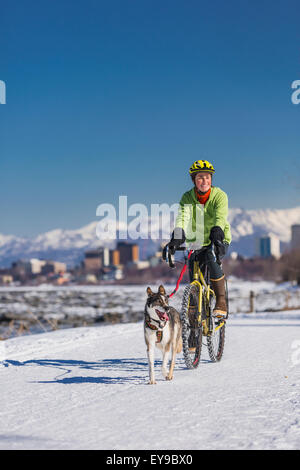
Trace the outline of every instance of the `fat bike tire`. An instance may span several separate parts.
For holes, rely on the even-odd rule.
[[[187,285],[183,294],[181,310],[180,314],[182,327],[182,340],[183,354],[186,366],[190,369],[194,369],[199,366],[202,346],[202,328],[201,321],[198,322],[199,310],[199,287],[196,285]]]
[[[225,320],[223,325],[216,331],[214,330],[224,321],[218,319],[212,318],[212,331],[211,335],[207,336],[207,346],[210,359],[213,362],[219,362],[223,356],[225,341],[225,329],[226,325]],[[211,296],[210,301],[209,309],[210,311],[210,315],[212,315],[213,309],[215,305],[215,296]]]
[[[221,359],[223,355],[225,342],[225,322],[218,330],[207,337],[207,345],[209,356],[212,362],[219,362]]]

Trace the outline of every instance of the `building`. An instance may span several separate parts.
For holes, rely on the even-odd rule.
[[[120,266],[112,266],[111,267],[103,268],[102,273],[102,279],[108,281],[114,280],[118,280],[123,279],[123,272]]]
[[[105,267],[110,265],[110,250],[108,248],[104,247],[105,248],[100,249],[100,259],[101,257],[102,266]]]
[[[230,251],[229,258],[233,260],[237,260],[239,255],[238,256],[238,252],[234,251],[232,251],[231,253]]]
[[[12,271],[14,275],[19,275],[23,276],[30,275],[32,274],[31,268],[32,270],[31,264],[29,260],[21,259],[18,260],[12,263]]]
[[[150,267],[150,261],[148,260],[143,260],[145,261],[140,261],[128,263],[129,268],[130,267],[133,267],[140,270],[141,269],[145,269]]]
[[[162,251],[156,251],[154,255],[148,258],[151,267],[159,266],[158,265],[163,262],[162,257]]]
[[[61,262],[53,261],[46,261],[44,265],[42,266],[41,270],[41,274],[46,275],[52,273],[54,274],[65,273],[67,269],[66,268],[66,264]]]
[[[103,268],[112,265],[119,265],[119,252],[116,250],[109,250],[109,248],[103,247],[96,249],[92,249],[85,252],[85,257],[83,263],[84,268],[85,272],[89,272],[94,273],[99,271]]]
[[[103,262],[100,250],[99,249],[95,249],[93,250],[89,250],[85,252],[85,257],[83,263],[83,265],[85,272],[89,273],[93,273],[97,272],[102,268]]]
[[[291,248],[292,250],[296,249],[300,249],[300,224],[296,224],[291,226]]]
[[[12,270],[13,275],[17,276],[30,277],[38,274],[57,273],[66,271],[66,264],[64,263],[48,260],[41,260],[34,258],[28,260],[21,259],[12,263],[11,272]]]
[[[119,250],[110,250],[109,255],[109,264],[112,266],[118,266],[120,263],[120,254]]]
[[[0,272],[0,284],[11,284],[13,281],[13,276],[9,274],[1,274]]]
[[[119,250],[120,258],[120,263],[121,265],[125,265],[132,262],[137,263],[139,260],[139,248],[137,244],[131,244],[124,242],[118,242],[117,247],[118,252]]]
[[[259,256],[263,258],[273,257],[278,258],[280,257],[280,241],[276,236],[272,235],[267,235],[269,236],[260,237],[258,241],[258,256]]]
[[[45,260],[35,259],[37,258],[31,258],[30,261],[31,266],[31,270],[32,274],[37,274],[41,273],[43,266],[45,266],[46,262]]]

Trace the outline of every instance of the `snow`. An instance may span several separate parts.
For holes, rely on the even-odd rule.
[[[32,333],[38,333],[42,331],[49,331],[55,328],[92,325],[90,323],[109,322],[114,323],[119,322],[124,323],[142,320],[146,293],[147,285],[118,286],[114,285],[74,286],[50,286],[46,284],[37,286],[0,287],[0,338],[18,336],[20,328],[27,328]],[[230,277],[228,279],[229,295],[230,314],[247,314],[251,309],[261,313],[282,310],[300,309],[300,290],[298,286],[293,286],[289,283],[277,284],[270,282],[249,282]],[[180,309],[181,298],[185,286],[182,282],[177,293],[172,299],[172,303],[175,308]],[[175,284],[165,285],[168,295],[172,292]],[[157,290],[159,283],[155,286],[151,284],[151,288]],[[250,300],[250,292],[254,292],[255,296]],[[285,318],[293,313],[285,314]]]
[[[300,449],[299,389],[300,379],[300,311],[274,313],[233,315],[227,323],[225,353],[221,363],[210,363],[205,346],[199,368],[195,370],[186,369],[182,354],[177,356],[173,382],[166,382],[160,374],[161,356],[157,349],[155,365],[157,385],[148,385],[148,369],[142,322],[59,330],[52,332],[14,338],[0,342],[1,409],[0,449],[120,449],[124,450],[159,449]]]

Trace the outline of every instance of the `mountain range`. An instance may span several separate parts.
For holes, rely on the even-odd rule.
[[[70,267],[80,263],[84,256],[84,251],[102,246],[114,248],[116,244],[116,240],[104,238],[100,241],[96,234],[96,228],[100,221],[95,221],[76,230],[55,229],[38,235],[34,237],[21,237],[13,235],[6,235],[0,234],[0,267],[9,267],[14,260],[31,258],[50,259],[65,262]],[[232,240],[230,251],[234,251],[244,256],[249,257],[255,255],[255,245],[258,238],[265,235],[273,235],[279,238],[282,251],[288,247],[291,236],[291,225],[300,223],[300,207],[286,209],[270,209],[246,210],[239,208],[230,209],[228,219],[231,225]],[[159,247],[163,239],[168,238],[169,227],[162,227],[163,236],[159,240],[145,239],[129,240],[139,244],[140,250],[140,258],[145,259]],[[159,224],[159,220],[157,219],[154,223]],[[165,224],[163,221],[160,227]]]

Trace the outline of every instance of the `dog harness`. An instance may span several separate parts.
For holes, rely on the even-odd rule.
[[[165,320],[165,323],[161,330],[156,326],[151,323],[151,320],[160,324],[160,322],[150,317],[150,316],[145,310],[145,322],[146,326],[152,330],[156,330],[156,335],[157,339],[156,343],[160,343],[161,342],[163,337],[163,333],[162,329],[165,327],[167,322]]]

